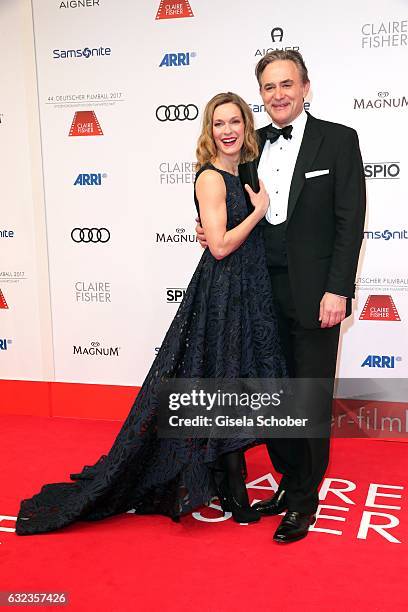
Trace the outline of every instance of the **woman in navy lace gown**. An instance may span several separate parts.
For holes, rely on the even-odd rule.
[[[93,521],[131,510],[139,514],[163,514],[175,519],[207,503],[218,493],[224,510],[230,510],[237,521],[249,523],[259,520],[259,514],[250,508],[242,472],[243,451],[257,441],[250,439],[159,438],[157,432],[158,388],[162,380],[172,378],[262,378],[283,376],[285,368],[280,348],[262,237],[257,224],[266,213],[269,198],[262,184],[259,194],[255,194],[248,188],[254,210],[248,214],[245,196],[238,177],[238,163],[256,158],[257,148],[251,110],[237,94],[217,94],[206,106],[197,150],[198,170],[195,186],[195,200],[208,245],[194,273],[183,300],[137,397],[109,453],[101,457],[95,465],[84,467],[81,473],[71,475],[71,482],[44,485],[39,493],[22,501],[16,527],[17,535],[27,535],[53,531],[77,521]]]

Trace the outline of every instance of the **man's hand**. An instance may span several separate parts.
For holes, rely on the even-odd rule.
[[[341,322],[345,318],[347,298],[331,293],[326,292],[323,297],[320,303],[319,321],[321,322],[321,328],[331,327]]]
[[[204,231],[200,223],[200,220],[197,216],[196,220],[197,224],[195,228],[196,232],[196,235],[199,242],[203,249],[207,248],[207,244]]]

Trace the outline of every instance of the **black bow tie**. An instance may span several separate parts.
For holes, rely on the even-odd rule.
[[[273,127],[275,126],[270,126],[267,131],[266,135],[266,139],[273,143],[278,140],[279,137],[282,136],[286,139],[292,139],[292,133],[293,127],[291,124],[280,129]]]

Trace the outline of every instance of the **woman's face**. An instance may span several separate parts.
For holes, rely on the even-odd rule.
[[[243,117],[240,108],[235,104],[230,102],[221,105],[216,108],[213,115],[213,136],[217,151],[227,155],[235,155],[240,152],[244,142],[244,135],[245,127]]]

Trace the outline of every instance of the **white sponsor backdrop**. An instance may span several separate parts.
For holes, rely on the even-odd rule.
[[[5,379],[48,380],[53,378],[53,363],[45,218],[41,163],[41,148],[37,96],[31,4],[28,0],[5,0],[0,3],[0,71],[1,77],[0,100],[0,377]]]
[[[347,377],[374,376],[407,376],[407,338],[408,296],[406,203],[408,164],[406,149],[408,96],[406,68],[408,11],[404,1],[345,0],[338,6],[319,0],[306,4],[299,1],[284,5],[266,0],[226,0],[222,2],[190,0],[191,16],[186,2],[111,0],[88,1],[32,0],[33,9],[42,143],[56,380],[127,385],[141,384],[177,307],[178,296],[187,285],[201,253],[194,240],[193,165],[202,109],[210,97],[220,91],[237,91],[252,105],[258,127],[267,123],[254,75],[255,64],[269,48],[300,48],[308,65],[312,87],[307,103],[312,115],[356,127],[367,169],[368,206],[367,229],[359,271],[355,313],[343,327],[338,374]],[[382,320],[359,320],[369,295],[382,296],[374,309],[366,309],[367,317],[385,314]],[[7,377],[22,377],[18,362],[11,362]],[[169,120],[159,121],[155,109],[169,106]],[[401,320],[392,320],[396,311],[387,310],[391,296]],[[11,127],[7,143],[14,141],[15,129]],[[166,119],[165,108],[159,109],[159,118]],[[10,252],[7,264],[15,263]]]

